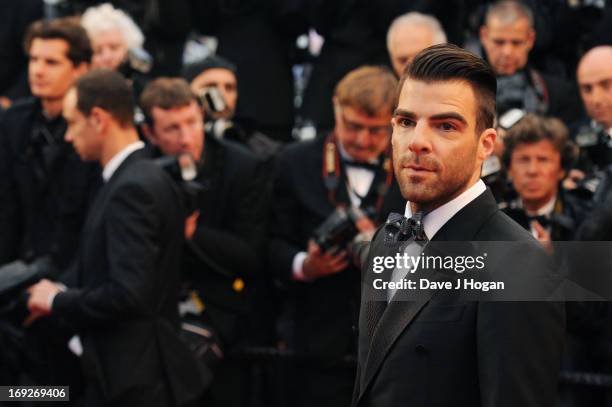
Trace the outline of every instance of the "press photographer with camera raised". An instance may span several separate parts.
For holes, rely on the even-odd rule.
[[[145,39],[144,35],[132,18],[125,12],[108,3],[86,8],[81,19],[81,24],[86,30],[91,40],[93,52],[92,63],[92,68],[104,68],[116,70],[131,81],[136,97],[140,94],[149,79],[148,74],[152,68],[153,63],[152,58],[143,47]]]
[[[513,0],[501,0],[490,6],[485,17],[485,22],[480,31],[480,39],[486,59],[491,65],[496,75],[498,86],[496,100],[499,119],[503,127],[504,115],[512,109],[518,109],[528,112],[556,116],[563,120],[567,126],[579,118],[581,111],[578,95],[572,83],[558,77],[540,72],[529,64],[529,54],[534,44],[536,35],[533,12],[528,6],[521,2]]]
[[[156,155],[174,155],[180,153],[190,153],[199,164],[200,170],[196,180],[205,187],[193,203],[195,211],[186,222],[183,256],[180,267],[190,292],[189,300],[184,303],[185,315],[184,320],[216,334],[207,362],[215,362],[214,379],[206,399],[207,405],[241,405],[241,397],[245,397],[243,381],[247,372],[243,365],[224,357],[249,341],[259,340],[256,335],[264,336],[269,331],[255,304],[256,286],[259,281],[266,234],[269,193],[259,162],[251,153],[240,145],[205,135],[203,114],[196,97],[185,80],[180,78],[158,78],[148,84],[141,95],[140,103],[147,119],[144,132]]]
[[[349,406],[355,373],[354,367],[341,363],[344,357],[355,354],[356,348],[354,327],[359,307],[360,271],[350,264],[345,246],[357,232],[370,232],[393,211],[403,210],[403,201],[393,175],[390,152],[390,121],[395,102],[397,81],[392,73],[384,67],[365,66],[351,71],[337,84],[333,100],[336,125],[333,130],[310,141],[294,143],[281,152],[275,178],[269,257],[270,266],[277,277],[288,284],[289,290],[286,301],[283,338],[303,359],[296,368],[289,387],[296,406]],[[333,247],[325,249],[315,244],[315,240],[329,241]],[[347,228],[341,224],[343,218],[354,233],[344,233]],[[338,230],[345,231],[339,236],[328,235]],[[341,227],[328,227],[330,221]]]
[[[220,139],[225,139],[246,145],[251,151],[264,157],[268,157],[277,153],[281,144],[271,139],[256,129],[253,124],[235,117],[236,108],[238,101],[238,83],[237,68],[233,63],[218,55],[212,55],[200,61],[188,65],[183,68],[182,76],[189,82],[192,90],[199,98],[204,111],[205,119],[205,130],[208,135]]]

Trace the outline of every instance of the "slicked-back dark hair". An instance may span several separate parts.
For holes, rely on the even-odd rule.
[[[495,116],[495,102],[497,83],[495,75],[488,63],[476,55],[453,44],[440,44],[426,48],[417,54],[400,79],[398,98],[406,79],[429,82],[465,81],[472,87],[477,105],[476,128],[478,135],[484,130],[493,127]]]
[[[86,116],[90,115],[91,111],[94,107],[98,107],[109,113],[121,126],[125,128],[133,126],[134,107],[132,90],[127,81],[122,75],[115,71],[107,69],[96,69],[85,74],[77,80],[75,86],[77,94],[77,109]]]

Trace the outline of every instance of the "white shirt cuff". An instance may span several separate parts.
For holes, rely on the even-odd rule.
[[[297,281],[309,281],[305,277],[303,273],[303,264],[307,256],[307,252],[298,252],[294,257],[292,264],[293,279]]]

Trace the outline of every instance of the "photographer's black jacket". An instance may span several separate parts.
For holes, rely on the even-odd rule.
[[[32,98],[17,102],[3,114],[0,123],[0,264],[19,259],[31,260],[40,256],[51,255],[56,266],[63,267],[69,264],[76,253],[81,230],[89,203],[101,182],[99,164],[82,162],[71,145],[63,140],[66,124],[61,116],[51,120],[44,117],[40,100]],[[48,147],[47,138],[52,139],[52,147]]]
[[[272,236],[269,249],[269,266],[278,278],[284,281],[292,281],[292,264],[296,253],[307,250],[307,243],[313,232],[335,209],[329,200],[322,176],[322,167],[324,138],[320,137],[311,141],[295,143],[287,147],[280,155],[275,179],[273,208],[270,226]],[[359,301],[359,270],[353,267],[334,275],[323,277],[312,282],[296,282],[291,284],[292,296],[295,301],[296,347],[300,353],[324,358],[331,364],[354,351],[353,333],[352,326],[356,319]],[[404,213],[405,202],[394,179],[376,219],[383,223],[390,212]],[[374,205],[377,199],[376,188],[372,186],[362,202],[362,208]],[[342,179],[336,195],[338,202],[350,205],[350,200]],[[387,173],[379,167],[372,184],[378,186]]]
[[[204,316],[218,332],[226,344],[231,344],[244,338],[245,318],[251,309],[255,287],[259,282],[266,232],[269,191],[262,163],[245,148],[237,144],[206,137],[203,158],[204,165],[197,179],[205,188],[198,198],[196,205],[199,212],[198,225],[192,240],[186,244],[183,256],[182,269],[184,276],[198,293],[205,306]],[[234,284],[239,277],[246,284],[242,290]],[[220,268],[225,275],[211,269],[216,267]]]

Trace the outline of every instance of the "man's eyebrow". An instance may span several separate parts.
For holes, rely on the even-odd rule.
[[[441,113],[434,115],[430,116],[430,120],[438,120],[453,119],[458,121],[465,125],[467,125],[468,124],[466,119],[461,115],[455,112],[443,112],[445,113]]]
[[[436,114],[429,117],[429,120],[440,120],[451,119],[456,120],[460,122],[465,125],[467,125],[467,120],[461,115],[455,112],[444,112],[442,113]],[[415,113],[405,110],[397,108],[394,112],[394,117],[398,116],[412,118],[416,117]]]
[[[398,116],[409,117],[415,117],[416,115],[412,112],[398,108],[394,111],[393,115],[394,117]]]

